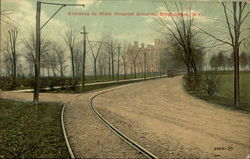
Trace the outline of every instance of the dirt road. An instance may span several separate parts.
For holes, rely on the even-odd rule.
[[[245,159],[249,153],[250,131],[250,115],[239,112],[228,110],[222,108],[205,102],[190,96],[183,89],[181,84],[182,80],[180,76],[174,78],[170,78],[148,81],[139,83],[100,95],[94,100],[94,104],[98,111],[124,133],[157,156],[161,158],[182,158],[186,157],[193,158],[220,158]],[[87,106],[88,100],[98,92],[84,94],[67,94],[41,93],[41,101],[46,101],[67,102],[69,99],[74,98],[65,109],[65,116],[66,130],[69,136],[69,140],[76,157],[103,158],[117,157],[120,158],[143,158],[143,156],[127,145],[108,130],[101,122],[97,120],[89,110]],[[3,92],[2,97],[6,98],[32,100],[32,93],[23,93]]]
[[[180,158],[184,157],[201,158],[220,158],[245,159],[250,152],[249,146],[250,142],[250,115],[236,111],[228,110],[218,106],[210,104],[190,96],[182,89],[182,76],[177,77],[148,81],[100,95],[94,101],[94,105],[100,113],[123,132],[157,156],[163,158]]]

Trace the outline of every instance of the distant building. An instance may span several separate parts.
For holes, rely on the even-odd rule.
[[[164,52],[168,45],[159,39],[155,39],[154,42],[154,44],[152,45],[147,44],[146,47],[144,43],[141,43],[139,47],[139,41],[134,41],[134,43],[132,46],[130,43],[128,50],[129,58],[130,63],[128,65],[130,69],[130,73],[133,74],[136,72],[137,74],[139,73],[143,74],[146,70],[147,73],[155,73],[164,72],[165,74],[165,70],[162,70],[161,64],[161,60]]]

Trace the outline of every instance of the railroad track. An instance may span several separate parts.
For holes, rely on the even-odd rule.
[[[61,122],[63,133],[67,148],[71,158],[74,159],[75,157],[71,147],[69,143],[68,137],[65,127],[64,116],[64,112],[67,105],[72,101],[74,97],[73,97],[67,101],[64,105],[61,112]]]
[[[158,157],[157,157],[147,150],[131,139],[129,138],[121,132],[116,128],[100,115],[95,108],[94,108],[92,103],[94,99],[95,98],[99,95],[115,90],[122,88],[123,87],[118,87],[120,88],[117,88],[109,90],[99,93],[92,97],[90,101],[89,102],[89,107],[90,109],[96,117],[100,120],[114,133],[119,137],[126,142],[131,146],[140,152],[148,158],[153,159],[158,159]],[[79,96],[73,97],[65,103],[61,112],[61,123],[63,131],[64,139],[65,139],[67,148],[71,158],[74,159],[75,157],[69,142],[67,133],[65,128],[64,117],[64,112],[67,105],[75,98],[79,97],[81,94]],[[160,77],[156,77],[148,78],[147,80],[162,78],[166,77],[167,76],[162,76]],[[132,85],[134,84],[130,84],[128,85]],[[126,86],[128,86],[127,84]]]
[[[90,99],[89,103],[89,107],[90,109],[97,118],[106,126],[115,134],[120,138],[130,145],[131,146],[140,152],[145,156],[148,158],[153,159],[159,159],[155,155],[150,152],[134,141],[128,137],[120,131],[114,126],[110,123],[97,111],[93,105],[93,100],[98,96],[105,93],[119,89],[121,88],[117,88],[115,89],[114,89],[102,92],[97,94]]]

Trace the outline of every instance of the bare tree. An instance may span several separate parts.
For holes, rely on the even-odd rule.
[[[122,51],[122,56],[121,54],[122,59],[123,71],[124,79],[128,78],[127,77],[127,65],[129,61],[128,47],[126,43],[124,43]]]
[[[11,53],[10,55],[8,52],[4,52],[5,54],[3,61],[4,62],[5,70],[4,68],[5,72],[5,76],[12,76],[13,67],[12,63],[13,65]]]
[[[104,51],[101,51],[99,56],[98,59],[98,66],[99,74],[100,76],[105,75],[106,75],[107,71],[106,73],[106,69],[108,65],[108,53]]]
[[[196,41],[195,36],[197,32],[194,29],[194,18],[191,13],[191,6],[188,7],[188,11],[185,14],[183,6],[184,5],[180,2],[181,3],[175,3],[175,7],[179,13],[182,13],[186,15],[180,16],[173,16],[171,11],[168,5],[164,1],[165,7],[170,14],[171,22],[172,20],[172,25],[168,23],[161,18],[160,17],[158,21],[157,22],[161,25],[168,31],[170,36],[170,37],[175,40],[172,40],[175,45],[172,45],[175,47],[176,51],[178,57],[182,59],[185,64],[187,68],[188,74],[189,76],[193,75],[196,81],[196,83],[198,83],[197,74],[198,74],[197,65],[195,61],[194,50],[196,48],[196,44],[194,43],[195,39]]]
[[[133,65],[133,68],[134,72],[133,70],[134,76],[136,79],[137,70],[136,72],[137,65],[137,61],[139,54],[139,49],[131,49],[131,48],[128,50],[130,59]]]
[[[58,62],[59,66],[59,70],[61,78],[62,77],[64,77],[64,73],[66,68],[67,68],[66,60],[65,51],[64,52],[60,46],[55,44],[54,47],[54,51],[57,57]]]
[[[23,46],[24,57],[28,63],[30,67],[30,75],[34,75],[33,68],[35,64],[35,57],[36,45],[36,41],[34,32],[32,32],[29,36],[28,38],[22,40]],[[46,67],[44,66],[48,67],[45,60],[44,61],[45,55],[45,53],[50,50],[50,48],[51,42],[45,38],[42,38],[41,41],[41,66]]]
[[[47,63],[48,69],[51,69],[54,77],[58,76],[56,75],[56,71],[58,66],[58,62],[56,54],[52,51],[54,50],[50,50],[50,51],[45,52],[45,56],[46,56],[44,59],[45,62]]]
[[[8,36],[9,34],[8,40],[10,48],[10,52],[12,57],[13,67],[12,65],[13,70],[12,77],[13,78],[12,85],[14,87],[16,86],[16,82],[17,70],[17,55],[16,48],[18,33],[18,28],[15,26],[12,27],[12,28],[8,30]]]
[[[74,54],[74,58],[75,72],[75,77],[80,78],[81,73],[80,66],[81,68],[82,58],[82,54],[79,48],[75,48]]]
[[[232,5],[232,10],[228,7],[227,3],[223,2],[222,3],[223,9],[225,17],[226,22],[226,26],[230,37],[230,40],[228,41],[221,39],[211,34],[200,28],[199,29],[201,30],[207,35],[224,44],[227,44],[232,47],[233,52],[234,70],[234,105],[237,107],[241,106],[240,105],[240,85],[239,64],[239,57],[240,47],[243,42],[250,37],[248,36],[250,35],[244,36],[242,33],[249,30],[250,28],[244,28],[242,27],[245,21],[249,16],[250,15],[250,11],[246,9],[247,2],[227,2]]]
[[[63,37],[70,51],[71,58],[72,74],[73,79],[74,79],[76,74],[75,73],[75,66],[74,55],[76,40],[78,33],[75,29],[74,31],[73,25],[70,23],[65,30],[65,34],[64,37]]]
[[[7,10],[3,10],[3,7],[1,7],[1,0],[0,1],[0,77],[2,74],[2,48],[3,50],[2,45],[2,22],[3,22],[11,26],[13,25],[8,21],[10,21],[10,17],[7,15],[12,13],[11,12]]]
[[[103,43],[103,40],[99,42],[100,41],[96,42],[99,43],[98,49],[97,50],[95,54],[94,51],[94,46],[93,46],[88,38],[88,35],[87,37],[90,48],[93,59],[94,69],[94,79],[97,80],[97,60],[99,56],[100,51]]]
[[[120,75],[119,77],[120,73],[120,50],[121,48],[119,43],[118,42],[117,53],[117,79],[118,83],[119,81]]]
[[[240,64],[242,71],[245,67],[246,68],[248,61],[247,60],[247,56],[245,52],[242,52],[239,57]]]
[[[109,60],[108,59],[109,69],[109,79],[114,80],[114,68],[115,56],[116,44],[112,39],[108,39],[110,40],[106,43],[106,50],[108,54]]]

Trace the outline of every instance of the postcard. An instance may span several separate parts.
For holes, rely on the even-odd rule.
[[[202,159],[250,159],[250,15],[250,7],[249,0],[244,1],[190,0],[182,1],[176,0],[0,0],[0,129],[0,158],[127,158]]]

